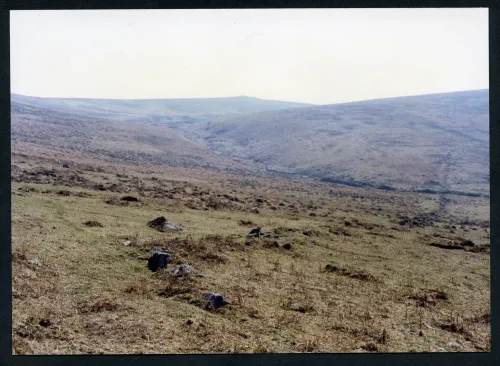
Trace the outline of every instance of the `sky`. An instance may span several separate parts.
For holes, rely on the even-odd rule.
[[[11,11],[11,92],[25,95],[47,97],[140,99],[153,98],[199,98],[241,96],[319,104],[329,104],[372,99],[488,88],[488,10],[479,8],[455,9],[298,9],[222,10],[129,10]]]

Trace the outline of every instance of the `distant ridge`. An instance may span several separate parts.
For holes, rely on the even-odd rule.
[[[87,98],[62,98],[26,96],[12,93],[10,99],[14,102],[72,113],[81,113],[101,117],[121,117],[127,119],[146,117],[153,115],[164,117],[181,115],[194,118],[202,116],[213,115],[242,114],[313,106],[311,104],[262,99],[254,97],[242,96],[215,98],[169,98],[147,99],[109,99]]]

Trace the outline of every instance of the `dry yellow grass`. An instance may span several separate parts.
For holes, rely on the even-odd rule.
[[[19,354],[148,353],[383,352],[489,351],[490,347],[489,254],[437,248],[428,245],[439,235],[444,239],[463,238],[482,244],[489,242],[489,229],[473,225],[462,228],[450,217],[432,227],[406,228],[397,224],[397,213],[411,215],[431,210],[436,196],[412,195],[227,175],[212,175],[186,170],[185,177],[173,176],[159,168],[150,174],[130,168],[96,171],[81,169],[79,175],[95,183],[114,184],[130,189],[127,193],[85,188],[73,182],[67,186],[17,181],[12,184],[13,306],[13,352]],[[178,280],[163,270],[152,274],[145,265],[153,247],[169,247],[173,253],[173,265],[186,263],[205,276]],[[233,303],[217,311],[205,309],[199,302],[204,291],[220,292]],[[185,226],[183,233],[157,232],[145,224],[158,216],[164,216],[172,222]],[[279,231],[280,239],[245,239],[251,225],[242,225],[239,220],[250,220],[266,232]],[[364,280],[340,271],[325,271],[326,264],[332,264],[354,273],[365,273],[371,276]],[[122,205],[120,199],[124,194],[137,196],[141,202]],[[222,209],[203,209],[209,201],[200,199],[210,195]],[[12,162],[28,170],[40,165],[37,161]],[[478,209],[469,217],[486,221],[485,210]],[[477,207],[488,207],[487,199],[471,199]],[[239,197],[240,202],[226,201],[222,194]],[[461,197],[455,204],[467,207],[467,198]],[[27,262],[34,257],[41,260],[40,267]],[[101,223],[103,227],[83,225],[92,220]],[[56,167],[56,175],[71,174]],[[292,244],[291,251],[282,247],[287,241]],[[453,234],[445,225],[456,225]],[[248,212],[258,206],[260,214]],[[130,246],[121,245],[126,240],[132,241]],[[195,195],[208,190],[208,195]]]

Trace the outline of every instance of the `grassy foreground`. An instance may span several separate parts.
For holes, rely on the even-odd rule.
[[[69,169],[36,160],[13,158],[12,188],[13,354],[164,353],[391,352],[490,351],[490,312],[489,203],[488,199],[451,196],[446,210],[439,210],[438,196],[386,192],[307,182],[295,182],[177,171],[173,173],[160,168],[150,172],[131,167],[98,167],[76,163]],[[173,253],[171,268],[186,262],[204,277],[174,278],[169,271],[152,272],[145,266],[152,248],[168,247]],[[204,291],[220,292],[233,303],[216,311],[204,308],[201,299]],[[185,228],[182,232],[158,232],[148,227],[146,223],[160,215]],[[439,211],[439,219],[431,223],[422,219],[419,225],[401,225],[400,220]],[[249,239],[244,236],[256,225],[262,225],[264,232],[279,235],[278,239]],[[449,249],[454,243],[472,241],[481,250]],[[126,194],[139,198],[138,203],[121,201]],[[40,265],[28,262],[40,258]]]

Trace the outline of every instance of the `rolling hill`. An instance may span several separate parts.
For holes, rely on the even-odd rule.
[[[153,99],[97,99],[75,98],[41,98],[12,94],[11,98],[13,102],[25,105],[86,116],[105,118],[110,118],[114,120],[120,120],[157,123],[164,124],[190,123],[214,116],[234,115],[296,108],[308,106],[307,104],[269,100],[243,96],[223,98]]]
[[[49,155],[63,157],[70,160],[74,154],[101,159],[112,162],[125,162],[131,164],[166,164],[174,166],[211,168],[209,169],[241,170],[242,166],[188,139],[180,132],[164,126],[156,126],[146,122],[139,123],[87,116],[55,110],[18,102],[13,100],[11,104],[11,129],[12,151],[16,153],[27,153],[31,155],[38,155],[43,152]]]
[[[185,132],[203,141],[213,149],[235,160],[258,165],[263,170],[304,175],[334,182],[370,186],[387,186],[395,188],[435,191],[456,191],[484,193],[489,191],[489,137],[488,90],[473,91],[384,99],[332,105],[317,106],[228,117],[200,124],[182,126]]]
[[[349,185],[433,192],[460,192],[479,194],[489,194],[489,137],[488,90],[471,91],[374,100],[332,105],[316,106],[246,97],[198,99],[119,100],[39,98],[12,94],[12,130],[13,150],[20,147],[57,149],[66,152],[76,151],[107,159],[137,163],[170,164],[176,166],[199,167],[302,176]]]

